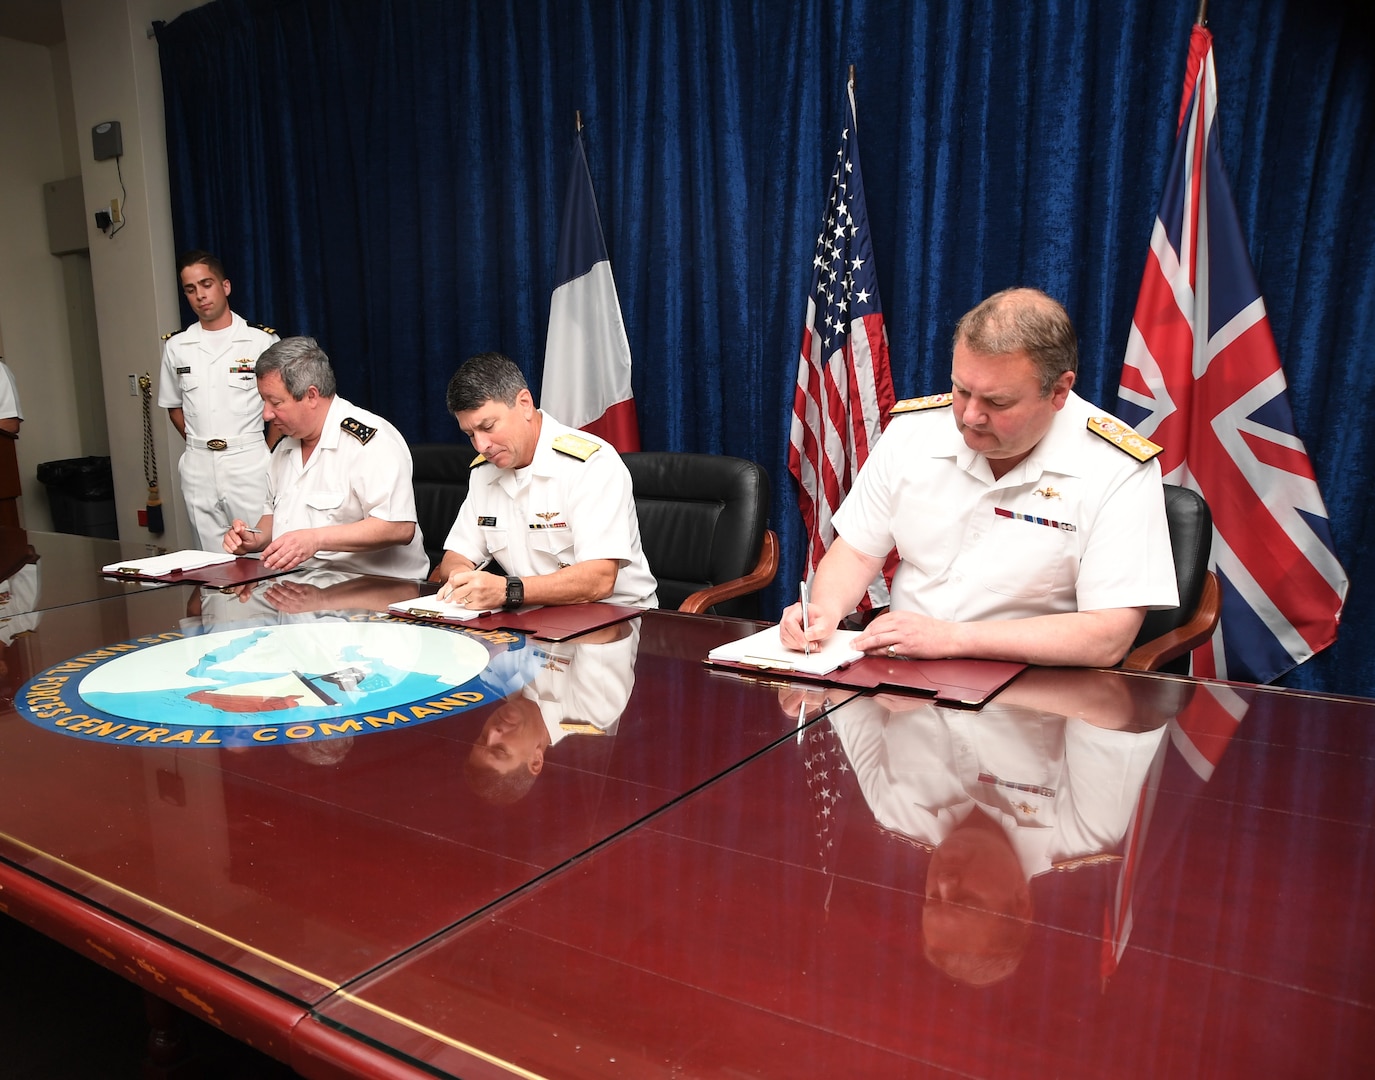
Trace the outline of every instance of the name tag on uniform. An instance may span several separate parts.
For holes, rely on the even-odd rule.
[[[495,527],[497,523],[496,517],[492,516],[480,516],[478,519],[478,525],[481,527]]]
[[[180,375],[187,374],[191,372],[191,366],[185,366],[176,368],[176,374]]]

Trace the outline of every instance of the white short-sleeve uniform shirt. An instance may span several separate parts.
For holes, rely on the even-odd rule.
[[[1154,460],[1143,463],[1088,429],[1088,418],[1106,414],[1072,392],[1046,435],[1026,459],[996,481],[985,458],[966,446],[948,407],[894,416],[834,518],[835,532],[860,551],[880,559],[896,546],[902,560],[892,584],[892,607],[951,621],[1010,619],[1056,613],[1128,607],[1173,607],[1179,602],[1159,467]]]

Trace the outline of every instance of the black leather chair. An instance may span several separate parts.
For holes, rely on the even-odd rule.
[[[443,557],[445,541],[468,491],[470,466],[476,454],[471,445],[465,443],[418,444],[411,447],[413,482],[418,524],[421,530],[425,549],[433,569]]]
[[[1220,615],[1220,586],[1216,574],[1208,570],[1213,532],[1211,514],[1205,500],[1191,489],[1164,484],[1166,511],[1181,604],[1176,608],[1148,612],[1131,650],[1121,667],[1132,670],[1187,673],[1189,652],[1212,636]]]
[[[752,618],[759,616],[758,591],[769,584],[777,573],[779,546],[776,534],[767,528],[769,483],[766,471],[753,461],[718,455],[666,452],[640,452],[621,455],[631,475],[644,552],[658,583],[658,597],[661,608]]]

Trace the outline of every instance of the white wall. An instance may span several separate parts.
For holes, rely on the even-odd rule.
[[[104,392],[120,534],[122,539],[148,539],[149,533],[137,524],[137,512],[148,500],[142,465],[142,417],[139,399],[129,395],[128,375],[149,372],[156,384],[162,334],[180,327],[160,76],[156,40],[147,35],[153,19],[168,20],[200,3],[195,0],[63,0],[77,146],[85,193]],[[155,449],[167,531],[160,542],[172,548],[189,546],[190,537],[173,465],[183,444],[154,402]],[[121,122],[124,154],[120,162],[125,190],[125,227],[109,239],[95,227],[92,213],[122,194],[115,160],[94,161],[89,133],[94,124],[109,120]]]
[[[73,175],[76,163],[65,163],[59,109],[59,90],[52,50],[0,37],[0,320],[6,361],[15,373],[25,417],[17,447],[23,488],[22,515],[26,526],[39,530],[52,527],[47,497],[35,474],[39,462],[82,455],[82,439],[78,428],[62,263],[49,253],[42,184]]]

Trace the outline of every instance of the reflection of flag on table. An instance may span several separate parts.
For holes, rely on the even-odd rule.
[[[1127,833],[1113,903],[1105,915],[1100,974],[1105,983],[1117,971],[1133,928],[1135,895],[1138,881],[1152,876],[1175,843],[1185,818],[1225,753],[1250,705],[1233,688],[1222,685],[1199,684],[1185,707],[1169,723],[1169,744],[1163,743],[1140,793]],[[1157,794],[1167,792],[1160,819],[1156,821]],[[1143,858],[1150,834],[1154,857]]]
[[[825,223],[817,241],[802,344],[790,437],[789,468],[799,485],[799,503],[808,538],[807,571],[809,577],[834,537],[831,519],[883,429],[895,400],[890,371],[887,340],[879,299],[858,151],[853,81],[848,88],[848,110],[828,194]]]
[[[620,452],[639,451],[640,443],[631,382],[631,354],[604,240],[580,131],[575,138],[557,257],[556,286],[552,295],[540,405],[563,423],[603,437]]]
[[[1303,444],[1295,431],[1279,357],[1253,272],[1223,166],[1216,123],[1217,91],[1210,32],[1198,25],[1192,33],[1177,142],[1167,178],[1133,322],[1119,392],[1119,414],[1165,449],[1159,460],[1166,480],[1196,489],[1206,498],[1214,519],[1213,565],[1222,581],[1223,605],[1217,634],[1193,653],[1193,674],[1244,681],[1269,682],[1333,642],[1348,580],[1334,553],[1327,513]]]

